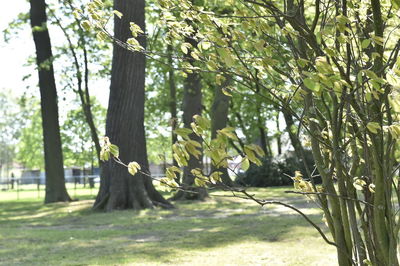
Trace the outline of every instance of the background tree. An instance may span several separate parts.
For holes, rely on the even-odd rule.
[[[332,235],[333,241],[328,240],[321,230],[318,230],[327,242],[337,247],[338,261],[340,265],[371,263],[375,265],[398,265],[397,254],[399,223],[395,202],[400,203],[397,185],[395,152],[399,135],[397,90],[399,77],[397,58],[400,49],[397,38],[390,39],[397,30],[398,17],[392,12],[400,7],[395,3],[383,3],[377,0],[355,4],[351,1],[343,1],[331,6],[319,1],[303,1],[297,2],[289,0],[283,2],[257,1],[229,2],[235,11],[234,15],[226,16],[199,8],[190,1],[160,1],[160,5],[167,10],[169,16],[165,23],[170,25],[170,34],[178,39],[187,38],[198,38],[199,43],[211,41],[213,49],[207,53],[195,48],[193,58],[202,69],[212,65],[213,69],[233,75],[236,82],[243,84],[251,91],[289,112],[299,122],[309,138],[316,167],[322,179],[322,187],[317,187],[311,174],[305,180],[299,173],[294,177],[295,185],[303,194],[312,195],[324,212],[328,227]],[[254,151],[245,151],[247,160],[255,162]],[[203,25],[194,36],[190,28],[192,24]],[[247,198],[255,199],[260,205],[281,203],[270,201],[259,201],[247,194]],[[184,17],[172,17],[170,13],[179,8]],[[276,59],[275,54],[285,50],[280,57]],[[198,180],[204,179],[204,174],[198,173]],[[247,36],[253,36],[250,40],[243,42]]]
[[[46,176],[46,190],[45,203],[61,201],[69,201],[70,199],[65,186],[62,151],[58,116],[57,93],[52,62],[53,59],[49,34],[47,27],[46,5],[44,0],[33,0],[29,2],[31,6],[30,13],[30,17],[33,36],[36,48],[37,64],[39,75],[39,83],[41,99],[41,106],[44,148]]]
[[[258,199],[243,189],[230,188],[263,206],[267,204],[279,204],[295,210],[316,228],[325,241],[337,248],[338,261],[340,265],[362,264],[387,265],[398,265],[397,250],[400,229],[397,205],[400,201],[395,152],[398,147],[397,141],[400,136],[398,91],[399,77],[399,66],[396,58],[400,50],[399,40],[389,38],[397,31],[398,17],[391,12],[400,8],[396,3],[384,4],[377,0],[355,4],[350,1],[343,1],[334,5],[323,5],[319,0],[295,2],[291,0],[281,3],[251,1],[229,2],[234,11],[233,15],[226,16],[207,10],[188,1],[163,0],[159,2],[164,14],[162,23],[169,25],[169,34],[178,40],[195,39],[198,45],[189,46],[183,42],[183,48],[196,62],[197,69],[191,63],[183,66],[190,73],[209,70],[230,75],[239,83],[248,88],[251,93],[270,101],[274,107],[285,108],[304,130],[297,129],[297,138],[304,131],[311,146],[316,168],[322,180],[322,185],[318,187],[314,180],[315,176],[307,170],[307,178],[297,171],[293,179],[297,193],[309,196],[321,207],[333,240],[329,239],[322,230],[303,213],[292,206],[278,201]],[[220,150],[226,147],[226,139],[237,140],[231,129],[220,130],[216,140],[208,141],[205,136],[208,129],[208,121],[200,116],[195,116],[195,123],[191,124],[192,130],[185,128],[175,131],[181,138],[174,150],[178,164],[185,167],[191,155],[199,155],[199,148],[206,147],[213,161],[224,160],[230,155]],[[254,145],[243,145],[244,155],[242,162],[247,168],[250,162],[261,164],[256,155],[264,154],[262,149]],[[194,183],[200,187],[218,181],[218,172],[207,176],[200,168],[191,173],[195,176]],[[194,133],[203,140],[204,146],[188,137]],[[280,58],[274,56],[281,51],[286,51]],[[171,174],[165,179],[166,183],[175,176]],[[193,24],[203,26],[194,31]],[[135,40],[129,40],[128,44],[135,44]],[[173,15],[176,10],[180,11],[178,16]],[[173,166],[166,171],[175,171]],[[253,36],[249,41],[245,36]]]
[[[19,111],[20,111],[18,119],[20,122],[25,121],[21,125],[21,132],[18,141],[17,147],[16,160],[22,164],[26,168],[31,169],[35,169],[44,170],[45,165],[44,160],[43,137],[42,120],[39,100],[32,98],[22,97],[19,104]]]
[[[82,28],[80,18],[73,15],[74,5],[80,6],[84,3],[76,3],[72,0],[62,1],[50,1],[46,3],[49,17],[48,22],[52,34],[57,35],[56,45],[53,45],[54,60],[56,66],[54,71],[59,90],[59,95],[63,96],[64,101],[69,102],[71,97],[73,101],[75,92],[80,101],[84,116],[91,133],[91,139],[97,152],[98,164],[100,163],[99,156],[100,149],[99,138],[97,134],[97,126],[95,122],[96,118],[92,113],[91,93],[90,88],[96,82],[102,81],[109,78],[110,74],[109,66],[111,62],[111,45],[107,42],[101,41],[95,33],[87,32]],[[5,32],[5,40],[7,41],[14,36],[18,36],[24,25],[29,24],[29,14],[25,13],[20,13],[17,18],[10,22],[8,27]],[[113,4],[105,0],[103,7],[109,10]],[[34,60],[28,60],[29,64],[35,64]],[[23,78],[25,79],[29,78],[30,74]],[[65,112],[61,112],[62,117],[66,112],[64,107]],[[56,67],[61,64],[63,67]]]
[[[0,176],[9,177],[9,171],[12,167],[12,163],[15,162],[16,149],[17,143],[16,139],[20,136],[20,124],[18,118],[18,107],[17,100],[11,96],[10,91],[4,90],[4,92],[0,92],[0,132],[2,132],[0,135],[0,144],[2,148],[0,151]]]
[[[61,134],[63,145],[64,164],[67,166],[78,166],[84,168],[90,167],[93,171],[93,167],[100,167],[96,153],[97,151],[93,142],[91,129],[87,125],[87,121],[84,113],[81,107],[79,107],[68,112],[64,122],[63,123],[61,129]],[[104,120],[105,121],[106,110],[97,102],[95,98],[91,98],[91,112],[93,115],[94,123],[102,128],[105,128]]]
[[[110,45],[106,42],[102,42],[101,38],[90,32],[84,30],[81,24],[81,19],[77,16],[73,15],[74,4],[73,0],[66,0],[63,5],[55,4],[50,10],[51,18],[53,22],[62,32],[66,40],[66,45],[57,47],[61,57],[65,57],[66,67],[62,68],[60,76],[64,84],[65,89],[72,89],[77,95],[80,101],[85,120],[90,130],[90,134],[97,156],[98,163],[100,166],[100,145],[97,126],[95,122],[96,118],[93,114],[92,109],[90,86],[91,80],[111,76],[108,69],[110,61],[109,56]],[[103,8],[107,9],[111,9],[111,4],[107,1],[103,3]],[[72,57],[72,65],[70,60]],[[97,56],[90,56],[93,54]]]
[[[145,56],[141,53],[128,51],[116,44],[114,46],[109,103],[106,124],[106,134],[114,144],[120,145],[119,158],[125,161],[137,161],[145,172],[149,174],[144,127],[144,96],[145,74]],[[102,169],[100,190],[97,196],[94,208],[109,211],[116,209],[125,209],[129,208],[136,209],[150,208],[154,206],[173,207],[155,189],[150,178],[146,175],[140,174],[133,177],[120,165],[112,161],[104,163]],[[119,40],[127,40],[141,32],[138,28],[145,30],[145,4],[143,0],[137,1],[132,1],[115,0],[114,9],[120,11],[123,15],[120,20],[117,16],[114,22],[114,37]],[[139,35],[140,46],[145,47],[146,43],[144,35]],[[130,22],[136,23],[130,25]]]

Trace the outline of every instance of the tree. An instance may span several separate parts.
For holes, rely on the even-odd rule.
[[[91,101],[89,86],[89,77],[92,73],[90,64],[95,63],[101,66],[93,76],[96,77],[109,76],[108,67],[108,54],[103,52],[108,50],[109,46],[105,43],[96,41],[96,35],[84,30],[81,24],[81,19],[73,14],[73,0],[69,0],[63,5],[50,9],[51,18],[62,32],[68,44],[64,47],[59,47],[61,55],[68,55],[69,59],[72,58],[72,64],[63,68],[61,77],[69,77],[64,80],[66,87],[71,89],[78,95],[86,122],[90,130],[90,134],[95,150],[97,157],[98,165],[101,165],[100,156],[100,143],[97,130],[98,131],[92,109],[93,105]],[[58,16],[56,11],[61,12],[63,22]],[[111,5],[108,2],[104,7],[109,9]],[[66,20],[70,24],[63,25]],[[72,16],[71,20],[64,19]],[[89,56],[92,54],[96,54],[96,56]],[[77,34],[77,38],[73,37]],[[75,77],[74,81],[71,77]]]
[[[202,92],[201,77],[199,73],[191,71],[185,74],[187,75],[184,81],[183,90],[182,110],[183,112],[183,123],[185,128],[191,128],[191,124],[194,122],[193,119],[195,115],[201,115],[203,107],[202,104]],[[188,163],[184,167],[182,181],[183,187],[190,187],[194,186],[195,176],[193,173],[194,170],[203,168],[202,161],[202,150],[197,155],[189,154]],[[195,199],[203,200],[207,196],[207,192],[205,188],[200,187],[193,189],[195,193],[190,192],[183,190],[179,191],[173,197],[174,200]],[[191,47],[197,47],[197,41],[190,36],[185,39],[186,51],[184,50],[186,62],[194,68],[194,61],[191,55],[192,51]],[[201,143],[202,139],[196,133],[191,133],[190,138],[197,143]]]
[[[5,177],[9,176],[9,172],[11,164],[15,161],[16,147],[17,142],[16,141],[20,133],[20,124],[17,118],[18,116],[18,106],[10,91],[6,90],[4,92],[0,92],[0,131],[2,132],[0,136],[0,144],[2,148],[0,151],[0,175]]]
[[[67,166],[95,167],[100,167],[97,158],[95,145],[92,139],[92,134],[91,130],[87,125],[87,120],[81,106],[68,112],[65,120],[61,128],[61,134],[63,145],[64,164]],[[91,100],[91,111],[94,122],[98,125],[104,125],[100,128],[105,128],[104,124],[106,111],[97,101],[94,97]],[[99,134],[97,131],[95,135]]]
[[[227,127],[228,119],[229,106],[230,98],[224,91],[231,83],[231,77],[227,76],[225,80],[221,85],[217,86],[214,92],[213,103],[212,103],[210,115],[211,119],[211,139],[215,139],[217,136],[217,131]],[[215,167],[213,166],[211,170],[212,172],[216,171],[220,171],[223,173],[221,177],[222,181],[225,185],[232,186],[233,183],[229,176],[227,169],[223,167]]]
[[[322,180],[321,186],[316,184],[312,172],[305,176],[298,171],[293,178],[295,191],[290,192],[308,196],[321,207],[331,237],[327,236],[321,228],[295,207],[277,200],[259,199],[242,188],[230,188],[230,190],[256,202],[262,206],[269,204],[276,204],[293,209],[310,223],[327,243],[336,247],[339,265],[399,265],[397,254],[400,226],[398,207],[400,203],[397,154],[400,135],[400,104],[399,100],[400,64],[397,58],[400,51],[397,13],[400,7],[397,1],[389,2],[374,0],[369,2],[345,1],[326,4],[319,1],[297,1],[289,0],[281,2],[245,0],[220,3],[234,9],[234,13],[227,16],[193,5],[192,1],[163,0],[159,2],[164,14],[162,23],[169,26],[169,35],[184,44],[187,38],[197,39],[197,47],[191,47],[191,55],[197,66],[189,65],[183,67],[190,71],[213,71],[230,75],[239,83],[248,88],[250,92],[288,111],[303,129],[298,134],[305,132],[310,144],[317,170]],[[203,140],[203,146],[215,161],[224,160],[230,155],[221,151],[227,138],[236,140],[231,128],[220,130],[216,140],[205,140],[207,125],[206,119],[196,115],[195,123],[191,125],[193,130],[181,129],[175,131],[180,136],[179,149],[174,150],[179,166],[187,165],[189,154],[195,156],[200,151],[195,147],[201,144],[188,136],[194,133]],[[250,162],[261,164],[256,155],[262,156],[262,149],[253,145],[244,145],[243,164],[246,169]],[[194,172],[196,186],[203,186],[218,181],[218,173],[206,175],[199,169]],[[175,176],[170,173],[165,180],[166,185]],[[176,9],[181,10],[179,17],[172,15]],[[203,26],[194,31],[192,24]]]
[[[18,139],[17,146],[16,161],[22,163],[26,168],[31,169],[37,169],[44,170],[45,163],[44,160],[43,137],[42,120],[39,100],[34,98],[27,98],[23,97],[19,104],[19,111],[20,111],[18,119],[21,124],[20,135]]]
[[[80,18],[73,15],[74,5],[74,0],[67,0],[65,1],[50,1],[46,3],[49,16],[48,21],[48,25],[53,25],[60,30],[65,38],[63,45],[53,47],[54,58],[62,67],[55,69],[55,75],[60,91],[65,93],[71,91],[75,92],[78,96],[85,115],[85,119],[90,129],[92,142],[94,143],[98,159],[98,164],[100,164],[99,154],[100,150],[99,138],[97,134],[97,126],[94,121],[90,92],[89,88],[92,81],[98,78],[109,77],[110,50],[111,46],[108,42],[102,42],[96,41],[96,34],[85,31],[82,27]],[[10,23],[5,31],[6,40],[7,42],[11,33],[16,36],[23,25],[29,23],[29,14],[25,13],[20,13],[17,18]],[[111,4],[108,2],[103,5],[110,10]],[[29,75],[23,78],[31,76]]]
[[[49,34],[47,27],[46,4],[44,0],[31,0],[30,16],[32,31],[36,49],[36,58],[39,76],[39,83],[41,99],[41,106],[45,162],[46,178],[46,186],[45,203],[61,201],[69,201],[71,200],[66,190],[63,165],[63,160],[59,124],[58,117],[57,93],[52,62],[53,59]]]
[[[106,122],[106,134],[113,143],[117,144],[120,148],[118,157],[125,161],[137,161],[141,166],[143,172],[133,177],[127,172],[125,168],[113,161],[105,162],[102,167],[100,190],[97,196],[94,208],[107,211],[118,209],[136,209],[151,208],[155,206],[172,207],[155,189],[150,178],[145,173],[149,174],[144,127],[144,96],[145,74],[145,56],[141,53],[129,51],[115,43],[114,45],[109,103]],[[127,40],[145,30],[145,0],[116,0],[113,7],[124,15],[120,18],[116,17],[114,24],[114,37],[119,40]],[[139,40],[142,47],[146,45],[145,37],[141,33]],[[127,29],[131,28],[132,33]]]
[[[322,179],[322,186],[317,186],[310,175],[306,180],[299,172],[294,178],[295,187],[303,194],[312,195],[314,200],[320,204],[333,239],[329,240],[320,232],[326,241],[336,247],[339,265],[363,264],[384,265],[398,265],[397,250],[399,239],[399,219],[394,202],[399,203],[398,178],[393,174],[397,171],[395,153],[400,135],[398,99],[394,98],[398,94],[399,68],[397,57],[400,49],[397,38],[390,38],[397,29],[399,18],[392,12],[400,9],[396,2],[389,3],[373,0],[366,2],[341,1],[331,5],[325,5],[319,1],[285,1],[281,3],[269,1],[247,1],[233,3],[236,15],[224,16],[209,11],[205,12],[188,1],[160,1],[161,6],[170,12],[178,5],[186,10],[187,17],[179,18],[180,27],[170,27],[171,33],[181,39],[192,35],[187,29],[191,23],[202,24],[206,30],[197,32],[196,37],[203,42],[211,42],[214,48],[197,56],[198,66],[213,64],[213,68],[230,74],[234,73],[237,81],[248,85],[249,89],[285,109],[301,123],[309,138],[316,167]],[[281,204],[274,201],[256,201],[260,204]],[[246,152],[247,159],[252,160],[253,154]],[[169,16],[169,25],[174,25],[174,19]],[[275,54],[282,51],[281,55],[278,59]],[[259,93],[254,87],[260,87]],[[249,41],[246,36],[253,36]],[[255,198],[247,194],[250,199]]]

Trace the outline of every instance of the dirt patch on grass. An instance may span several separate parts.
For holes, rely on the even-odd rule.
[[[143,234],[141,235],[128,235],[121,238],[125,239],[132,240],[138,243],[158,242],[161,241],[162,241],[162,236],[159,234]]]

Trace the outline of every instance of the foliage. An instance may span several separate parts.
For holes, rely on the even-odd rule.
[[[81,103],[85,119],[92,133],[90,135],[94,143],[95,149],[99,152],[100,148],[98,138],[96,134],[98,124],[94,123],[96,119],[92,113],[91,92],[89,88],[94,87],[95,82],[103,81],[110,76],[111,48],[111,44],[107,42],[98,42],[96,34],[84,31],[80,23],[81,21],[73,15],[74,5],[84,5],[78,1],[71,0],[59,1],[51,1],[46,1],[46,11],[48,19],[49,31],[57,37],[53,39],[52,50],[54,56],[47,63],[54,62],[54,67],[58,90],[59,100],[74,99],[77,95]],[[12,37],[17,36],[20,30],[27,24],[29,24],[29,13],[23,12],[8,25],[4,32],[6,42]],[[112,5],[110,1],[104,1],[103,7],[110,10]],[[27,63],[35,65],[35,60],[30,59]],[[67,157],[71,158],[66,161],[68,165],[72,159],[70,153]],[[30,78],[30,74],[23,78],[25,79]],[[47,67],[42,63],[40,67]],[[40,31],[40,26],[35,28]]]
[[[251,167],[245,172],[239,173],[235,181],[237,183],[244,186],[259,187],[279,186],[290,185],[294,184],[291,177],[294,176],[296,171],[306,172],[303,163],[299,161],[293,153],[288,152],[280,156],[274,158],[268,157],[262,159],[262,166],[257,166],[253,164],[249,166]],[[314,165],[312,158],[311,152],[308,150],[306,154],[309,162],[308,168],[313,169]],[[319,184],[320,182],[319,178],[314,178],[314,183]],[[314,173],[314,176],[317,176],[317,173]]]
[[[313,199],[322,209],[333,240],[329,240],[320,229],[316,228],[328,243],[337,247],[339,265],[398,265],[397,248],[399,241],[400,222],[397,209],[400,201],[395,153],[398,149],[400,105],[399,98],[400,63],[397,57],[400,51],[399,28],[399,6],[397,2],[373,0],[366,2],[346,0],[333,5],[319,0],[311,1],[228,1],[218,4],[229,7],[227,13],[211,10],[205,4],[194,1],[160,0],[159,5],[162,10],[161,23],[168,26],[166,41],[173,40],[180,43],[181,52],[177,51],[175,56],[182,59],[186,54],[197,61],[196,67],[181,60],[181,67],[187,74],[196,71],[208,71],[216,74],[215,84],[221,84],[226,74],[232,76],[236,82],[248,88],[249,93],[256,94],[293,115],[301,124],[309,138],[315,164],[323,183],[319,188],[312,181],[305,181],[301,172],[295,175],[295,187],[308,196],[313,195]],[[175,146],[174,155],[180,166],[186,166],[189,154],[200,156],[195,144],[188,138],[189,132],[181,132],[181,139]],[[205,154],[211,157],[214,164],[227,167],[226,160],[231,156],[221,150],[227,147],[220,137],[207,143],[208,149]],[[108,16],[93,3],[86,8],[91,17],[87,24],[107,35],[105,28]],[[133,26],[132,38],[121,45],[133,51],[142,52],[151,57],[153,52],[144,50],[134,38],[141,32]],[[193,169],[192,174],[196,176],[196,185],[201,186],[218,181],[216,176],[203,174],[201,169]],[[244,150],[243,165],[248,165],[248,161],[259,164],[256,147],[248,146]],[[195,116],[192,131],[206,140],[207,127],[201,119]],[[247,193],[243,194],[261,204],[282,204],[275,201],[259,200]],[[220,135],[235,140],[228,130]],[[193,39],[198,45],[194,48],[186,39]],[[228,94],[241,93],[234,88],[230,88]],[[307,171],[307,176],[311,178],[311,171]],[[165,182],[173,180],[171,175]]]
[[[87,123],[81,106],[76,109],[68,111],[66,118],[61,127],[61,135],[63,146],[64,166],[77,166],[81,167],[98,166],[96,152],[94,144],[91,140],[91,132],[87,125]],[[91,98],[93,117],[98,128],[105,128],[104,124],[106,112],[105,108],[100,105],[95,98]]]
[[[19,133],[15,137],[16,145],[17,149],[15,155],[15,159],[29,169],[44,169],[44,160],[41,117],[39,101],[35,98],[22,97],[17,108],[17,113],[14,118],[14,123],[19,124]],[[65,166],[82,166],[89,167],[90,163],[94,166],[98,165],[94,148],[90,136],[90,131],[87,125],[81,108],[69,111],[61,126],[61,134],[63,146],[63,153]],[[92,97],[93,107],[93,114],[97,124],[104,126],[105,114],[105,110],[101,105],[97,103],[96,99]],[[12,122],[9,126],[11,129]]]
[[[34,98],[22,98],[20,105],[21,110],[20,114],[21,118],[20,119],[25,122],[21,128],[21,134],[18,140],[16,157],[17,161],[23,164],[26,168],[31,169],[44,169],[44,152],[43,148],[42,125],[42,121],[40,109],[40,105],[38,100]]]
[[[252,164],[247,171],[243,173],[239,173],[235,180],[235,182],[243,186],[260,187],[280,186],[292,184],[292,180],[283,174],[290,174],[286,171],[284,163],[278,161],[271,158],[264,158],[262,161],[262,165],[258,167]]]
[[[0,144],[2,148],[0,150],[0,175],[8,175],[7,169],[13,161],[15,155],[16,149],[16,143],[15,139],[19,137],[20,131],[20,120],[18,120],[18,105],[15,98],[11,97],[9,90],[5,92],[0,92]],[[5,171],[3,174],[3,168]]]

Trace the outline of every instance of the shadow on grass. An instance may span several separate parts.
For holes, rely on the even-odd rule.
[[[150,263],[161,262],[168,263],[185,252],[199,252],[243,242],[272,242],[293,240],[293,233],[299,239],[309,236],[311,228],[307,222],[297,215],[285,214],[278,212],[274,213],[274,208],[269,208],[267,215],[254,203],[233,199],[215,199],[210,201],[191,203],[185,202],[177,203],[177,210],[150,210],[138,212],[126,211],[117,211],[110,213],[97,213],[90,210],[92,202],[88,201],[44,205],[40,202],[10,202],[0,203],[0,255],[7,264],[99,264],[116,264],[133,261]],[[310,219],[321,224],[321,214],[310,214]]]

